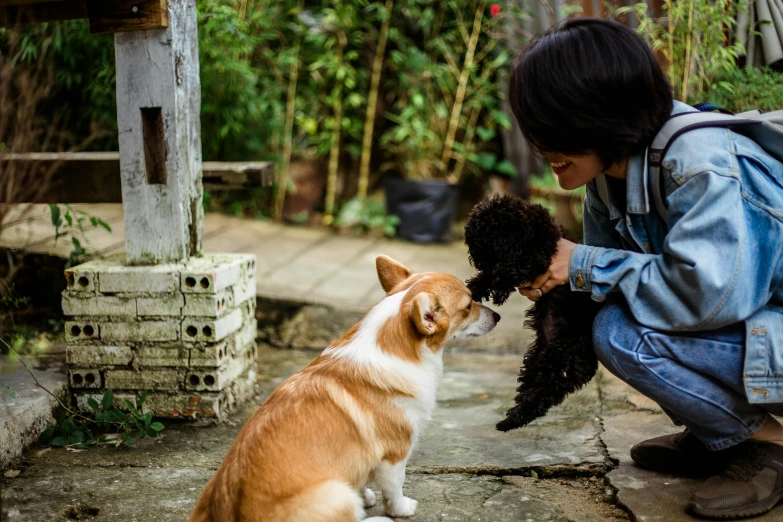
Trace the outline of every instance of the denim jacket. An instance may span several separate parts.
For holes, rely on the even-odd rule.
[[[584,245],[577,245],[570,260],[569,277],[572,290],[590,292],[593,300],[602,301],[615,292],[623,294],[635,319],[644,326],[661,331],[675,332],[712,330],[744,320],[746,330],[744,376],[747,397],[751,403],[783,403],[783,251],[783,166],[750,139],[723,128],[704,128],[683,134],[671,144],[661,168],[669,211],[666,223],[657,213],[649,193],[647,166],[643,154],[629,159],[626,182],[606,177],[609,187],[609,206],[601,202],[594,179],[587,186],[584,208]],[[675,101],[673,114],[691,110],[687,105]]]

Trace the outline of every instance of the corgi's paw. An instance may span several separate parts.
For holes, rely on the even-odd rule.
[[[364,507],[367,508],[373,507],[376,503],[376,497],[373,491],[368,488],[364,488],[362,496],[363,497]]]
[[[415,514],[418,502],[415,500],[408,497],[403,497],[400,501],[392,505],[387,506],[386,514],[393,517],[409,517]]]

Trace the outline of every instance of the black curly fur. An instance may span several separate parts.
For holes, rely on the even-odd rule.
[[[600,306],[589,298],[589,294],[572,292],[567,286],[555,288],[540,299],[526,313],[525,325],[533,329],[536,335],[523,360],[518,379],[519,385],[515,399],[516,405],[508,410],[505,419],[497,424],[497,430],[506,431],[521,427],[542,416],[553,406],[561,403],[567,395],[584,386],[596,373],[597,361],[592,344],[592,322]],[[479,273],[467,282],[475,300],[479,301],[491,299],[495,305],[502,305],[523,282],[530,282],[547,270],[557,249],[557,242],[564,234],[542,206],[530,204],[515,196],[503,196],[492,198],[480,203],[472,210],[466,224],[465,235],[471,263]]]

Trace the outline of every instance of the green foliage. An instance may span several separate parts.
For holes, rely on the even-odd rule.
[[[466,169],[476,174],[486,172],[486,156],[480,156],[481,152],[492,151],[498,131],[510,127],[511,121],[500,107],[501,85],[495,74],[504,68],[510,59],[510,54],[497,44],[499,36],[495,26],[502,17],[492,17],[484,2],[449,0],[445,1],[411,0],[402,5],[399,12],[400,21],[389,33],[394,46],[389,54],[388,85],[393,102],[385,117],[393,123],[381,137],[381,145],[391,153],[386,166],[411,179],[446,177],[458,182]],[[454,140],[451,155],[443,162],[443,153],[450,140]],[[502,16],[523,16],[511,10]],[[477,30],[477,40],[472,42],[473,29]],[[508,173],[509,164],[499,166]],[[477,26],[474,21],[477,14],[481,16]],[[460,87],[464,75],[464,90]]]
[[[381,78],[372,166],[413,178],[445,177],[454,182],[465,176],[494,172],[513,176],[511,165],[499,159],[499,133],[512,123],[501,107],[502,73],[511,57],[504,40],[507,26],[516,26],[527,17],[526,10],[509,4],[493,16],[487,3],[477,0],[395,0],[389,13],[381,2],[364,0],[197,0],[201,89],[201,134],[205,161],[280,160],[286,138],[286,108],[291,75],[297,74],[292,133],[293,157],[328,156],[334,130],[340,130],[335,154],[341,158],[341,172],[356,172],[349,163],[360,157],[371,69],[379,28],[386,17],[391,19]],[[51,49],[57,78],[47,115],[68,120],[63,126],[72,131],[73,143],[79,143],[99,129],[112,131],[112,138],[95,141],[92,148],[117,149],[112,35],[90,36],[86,21],[42,25],[0,33],[0,53],[14,37],[23,43],[13,59],[31,62],[42,57],[44,49]],[[257,208],[236,196],[214,196],[205,206],[216,205],[235,214],[267,215],[266,198],[256,198]],[[77,236],[73,249],[77,258],[85,253],[83,243]],[[334,121],[336,101],[343,105],[338,123]]]
[[[384,201],[382,199],[370,198],[354,198],[343,205],[335,221],[335,225],[339,228],[349,229],[358,232],[368,232],[376,230],[382,231],[385,236],[390,237],[394,237],[400,221],[398,217],[394,215],[387,215]]]
[[[74,209],[68,204],[63,205],[65,212],[56,204],[49,204],[52,225],[55,227],[55,245],[61,237],[70,237],[74,248],[69,254],[69,258],[66,264],[66,268],[76,265],[84,261],[84,256],[88,253],[82,244],[82,242],[89,245],[87,238],[88,224],[94,229],[100,227],[111,233],[111,227],[99,217],[90,215],[83,211]]]
[[[741,112],[753,109],[760,109],[766,111],[770,111],[783,109],[783,73],[767,69],[750,68],[742,69],[734,67],[721,74],[709,96],[708,101],[734,112]]]
[[[58,123],[58,128],[68,129],[68,135],[58,136],[61,143],[80,144],[89,138],[94,139],[90,149],[95,150],[117,150],[118,146],[116,134],[116,104],[113,35],[94,35],[89,32],[89,21],[79,20],[26,26],[17,30],[0,30],[0,57],[8,56],[14,64],[22,62],[28,64],[44,59],[52,63],[54,74],[54,88],[39,111],[51,121]]]
[[[164,428],[163,423],[152,421],[152,413],[143,413],[143,406],[147,396],[147,390],[134,403],[125,398],[124,405],[128,409],[127,413],[113,406],[114,401],[113,392],[110,388],[103,395],[100,403],[91,397],[87,400],[92,412],[90,417],[70,411],[62,412],[56,426],[47,428],[39,437],[41,443],[55,447],[65,447],[84,450],[97,445],[109,444],[116,446],[125,445],[132,446],[133,435],[135,432],[140,440],[146,437],[156,438]]]
[[[639,3],[632,7],[623,7],[614,12],[619,16],[635,11],[640,23],[638,32],[646,38],[653,49],[661,54],[670,65],[667,72],[677,99],[686,102],[694,98],[705,99],[720,75],[729,71],[735,66],[737,58],[742,51],[742,45],[738,42],[732,43],[728,40],[736,25],[738,9],[747,9],[747,1],[717,0],[708,1],[692,0],[664,0],[662,18],[656,18],[651,15],[646,3]]]

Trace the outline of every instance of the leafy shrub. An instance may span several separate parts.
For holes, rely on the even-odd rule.
[[[339,228],[348,229],[358,232],[369,232],[377,230],[382,231],[385,236],[392,237],[396,235],[396,231],[400,221],[398,216],[392,215],[387,215],[384,200],[372,198],[354,198],[343,205],[336,218],[335,225]]]
[[[728,70],[723,74],[710,94],[708,101],[734,112],[741,112],[753,109],[768,111],[783,109],[783,73],[777,72],[770,69],[746,68],[734,68]]]

